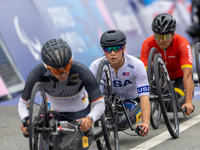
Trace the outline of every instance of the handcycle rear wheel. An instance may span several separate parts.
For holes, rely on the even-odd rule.
[[[30,150],[35,150],[42,149],[49,150],[49,133],[42,130],[43,129],[49,127],[48,118],[48,110],[45,92],[41,83],[40,82],[36,82],[34,86],[32,91],[30,100],[29,109],[29,144]]]
[[[200,57],[200,42],[198,42],[197,44],[196,42],[195,49],[195,59],[196,67],[198,78],[198,83],[200,83],[200,65],[199,61]]]
[[[150,86],[150,93],[151,95],[155,95],[157,94],[155,86],[154,74],[153,67],[153,59],[156,53],[157,55],[158,53],[158,52],[156,48],[154,47],[152,48],[151,48],[150,52],[149,52],[147,68],[147,73],[148,79]],[[150,98],[151,102],[151,111],[150,120],[151,124],[154,129],[158,129],[161,121],[161,110],[159,102],[156,100],[151,100]]]
[[[159,54],[156,54],[154,57],[154,61],[153,65],[154,69],[155,81],[157,89],[157,92],[161,108],[164,120],[169,132],[174,139],[178,138],[179,134],[179,121],[177,108],[177,104],[175,96],[175,92],[172,84],[169,77],[167,70],[163,61]]]
[[[108,63],[106,60],[103,60],[99,65],[96,77],[96,79],[98,86],[102,85],[103,89],[102,88],[105,101],[105,107],[106,105],[105,112],[105,124],[103,119],[102,121],[102,129],[106,146],[108,150],[114,150],[112,149],[118,150],[119,148],[119,142],[118,131],[116,123],[116,116],[114,113],[114,112],[113,108],[111,104],[112,92],[112,83],[110,71]],[[100,140],[96,141],[98,149],[102,149],[101,145],[102,141]],[[102,75],[105,74],[106,76],[106,80],[102,80]],[[113,137],[111,137],[112,135],[113,133]]]

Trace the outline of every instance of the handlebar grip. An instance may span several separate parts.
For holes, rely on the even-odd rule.
[[[181,110],[185,113],[187,112],[187,108],[185,107]],[[191,112],[193,113],[195,109],[195,106],[193,105],[194,110]]]
[[[140,130],[142,133],[146,133],[144,134],[149,135],[147,133],[143,131],[141,126],[139,124],[135,130],[136,133],[140,136],[141,136],[139,132]]]
[[[187,112],[187,108],[185,106],[182,110],[184,113]]]
[[[24,121],[23,124],[24,127],[27,127],[27,132],[29,132],[29,124],[28,126],[27,122]],[[23,136],[27,138],[29,137],[29,134],[24,134],[23,132]]]
[[[94,135],[93,134],[92,129],[91,127],[88,131],[84,132],[84,135],[89,137],[90,136]]]
[[[79,120],[78,124],[78,128],[79,128],[82,122],[82,120]]]
[[[142,127],[138,125],[136,129],[135,128],[135,132],[139,135],[140,135],[139,132],[140,131],[142,131]]]
[[[24,134],[23,132],[23,136],[27,138],[29,137],[29,134]]]
[[[191,112],[193,113],[195,109],[195,106],[193,105],[194,110]]]

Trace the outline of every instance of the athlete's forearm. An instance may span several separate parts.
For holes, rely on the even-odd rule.
[[[193,93],[194,89],[194,85],[192,77],[192,70],[188,71],[188,70],[184,72],[183,79],[183,83],[186,94],[185,104],[186,103],[192,103]]]
[[[151,114],[150,105],[149,96],[148,95],[144,95],[140,97],[141,112],[142,114],[142,122],[148,125],[150,124],[150,112]]]

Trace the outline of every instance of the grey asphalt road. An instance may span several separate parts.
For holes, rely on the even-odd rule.
[[[28,150],[29,148],[28,138],[24,138],[20,129],[21,122],[19,117],[18,115],[17,106],[0,106],[0,150]],[[152,150],[167,150],[171,149],[182,150],[199,149],[200,143],[200,123],[198,123],[193,126],[182,132],[180,134],[179,138],[177,139],[170,138],[163,142],[150,149]],[[164,121],[163,120],[159,128],[160,129],[154,130],[150,125],[150,133],[145,137],[134,136],[130,136],[122,132],[119,132],[119,134],[120,150],[128,150],[135,147],[136,146],[143,143],[148,140],[166,131],[167,131],[167,129],[164,123]],[[196,108],[193,114],[191,115],[186,119],[183,117],[182,113],[179,113],[180,123],[180,124],[200,114],[200,100],[194,100],[193,102]],[[94,142],[90,148],[90,150],[97,150],[96,144]],[[134,131],[128,130],[126,130],[126,132],[135,134],[134,133]]]

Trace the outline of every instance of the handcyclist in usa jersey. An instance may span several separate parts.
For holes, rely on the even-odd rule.
[[[152,23],[152,30],[154,31],[154,35],[153,35],[149,37],[143,42],[140,59],[141,59],[146,67],[147,67],[148,57],[150,51],[152,47],[155,47],[158,51],[163,59],[167,68],[170,78],[174,83],[175,90],[179,98],[179,103],[182,109],[186,106],[187,110],[186,115],[190,115],[191,113],[194,109],[192,103],[193,93],[194,89],[193,76],[192,66],[193,64],[191,48],[189,42],[183,37],[179,35],[174,32],[176,28],[176,22],[175,18],[171,15],[167,13],[163,13],[158,15],[154,18],[154,19]]]
[[[150,117],[150,113],[149,90],[149,85],[146,72],[144,65],[141,60],[133,56],[124,53],[126,46],[125,47],[126,42],[126,38],[125,34],[121,31],[117,30],[109,30],[102,34],[100,41],[101,46],[104,50],[105,56],[102,57],[92,62],[92,63],[89,68],[90,68],[95,77],[96,76],[98,68],[99,65],[102,60],[108,60],[111,73],[112,85],[112,93],[116,92],[118,96],[123,97],[126,99],[133,99],[137,100],[138,99],[140,100],[142,116],[142,123],[137,124],[136,126],[137,128],[137,125],[141,125],[143,130],[147,133],[149,132]],[[140,133],[144,136],[146,134]]]
[[[28,116],[29,116],[29,112],[27,108],[27,102],[30,98],[31,92],[33,87],[36,82],[41,82],[43,85],[45,91],[50,103],[52,110],[55,110],[77,121],[82,120],[80,128],[85,132],[89,130],[94,121],[100,118],[104,111],[105,107],[104,100],[100,90],[97,85],[95,78],[89,68],[79,62],[73,61],[72,52],[69,46],[66,42],[61,39],[53,39],[46,42],[43,46],[41,52],[43,63],[39,64],[32,70],[28,76],[22,95],[19,101],[18,108],[19,115],[22,120]],[[24,127],[22,123],[21,128],[24,134],[28,134],[27,127]],[[93,108],[90,111],[90,102]],[[60,116],[59,120],[63,120],[62,116]]]

